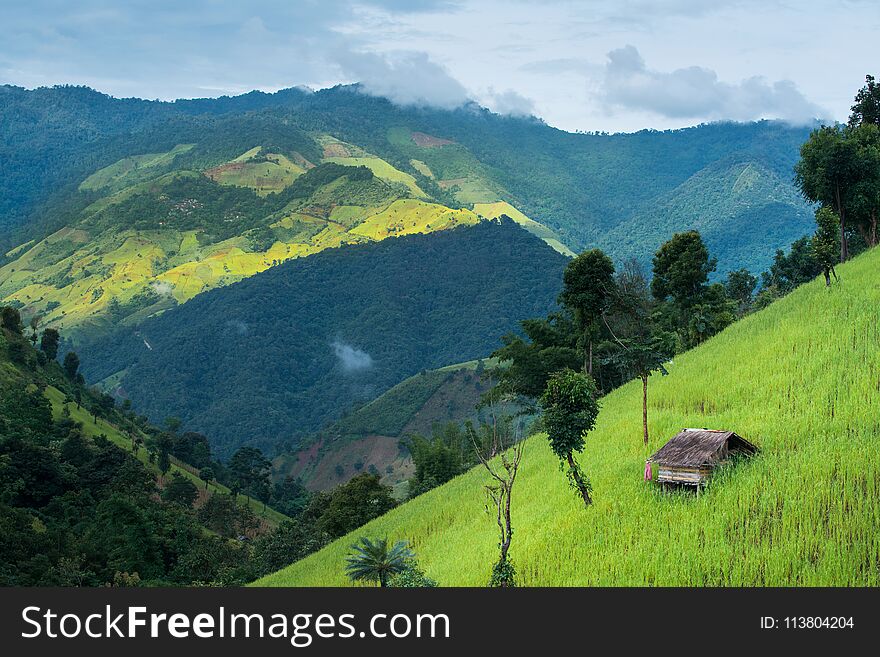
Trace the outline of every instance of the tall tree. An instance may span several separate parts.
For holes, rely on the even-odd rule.
[[[808,201],[832,207],[839,217],[840,247],[840,262],[847,261],[849,254],[846,231],[847,212],[852,201],[853,188],[859,180],[860,172],[857,149],[854,140],[850,138],[850,129],[840,126],[822,126],[811,133],[810,137],[801,148],[801,158],[795,166],[795,181],[802,194]]]
[[[868,124],[880,125],[880,85],[877,84],[873,75],[866,75],[866,84],[857,92],[851,109],[852,113],[849,119],[849,126],[854,127],[859,125]]]
[[[166,433],[164,433],[159,436],[157,443],[158,459],[158,466],[163,476],[169,471],[171,464],[170,457],[173,446],[173,441],[171,436]]]
[[[499,559],[493,566],[489,584],[493,587],[509,588],[516,585],[516,574],[514,565],[509,556],[513,533],[511,509],[512,505],[512,493],[523,454],[524,443],[510,432],[511,423],[498,421],[493,408],[492,421],[481,426],[490,437],[489,441],[478,439],[478,433],[469,426],[469,431],[477,458],[490,475],[493,481],[485,487],[486,494],[492,502],[495,510],[495,519],[499,533]],[[492,459],[497,456],[497,461]]]
[[[0,327],[18,335],[22,333],[21,313],[15,308],[11,306],[5,306],[0,309]]]
[[[53,328],[46,328],[41,335],[40,347],[48,360],[54,360],[57,356],[60,337],[59,332]]]
[[[653,278],[651,282],[651,292],[659,302],[671,298],[681,309],[686,309],[698,302],[707,284],[709,274],[716,270],[717,260],[710,257],[709,252],[698,231],[693,230],[674,234],[672,238],[663,244],[655,254],[653,260]]]
[[[36,344],[38,336],[38,328],[42,319],[43,318],[39,315],[36,314],[31,317],[29,324],[32,331],[30,338],[33,346],[36,347]]]
[[[593,341],[602,316],[609,307],[614,291],[614,265],[610,258],[599,249],[593,249],[579,255],[568,264],[563,274],[563,288],[558,301],[571,312],[578,324],[582,335],[582,347],[584,351],[584,373],[593,376]]]
[[[834,265],[837,260],[838,242],[837,228],[838,224],[838,218],[830,208],[823,206],[817,210],[816,217],[817,229],[811,240],[811,248],[816,262],[823,272],[827,287],[831,285],[831,275],[837,278]]]
[[[725,284],[726,295],[737,304],[737,314],[740,318],[747,313],[751,307],[754,299],[754,293],[758,282],[758,278],[745,268],[729,272]]]
[[[855,144],[859,175],[853,186],[851,216],[863,240],[869,248],[878,245],[878,216],[880,216],[880,126],[873,123],[863,123],[851,131],[851,138]]]
[[[233,490],[245,492],[248,497],[253,496],[265,502],[269,479],[271,472],[271,462],[265,457],[260,449],[244,445],[235,452],[229,462],[229,470],[235,485]]]
[[[71,380],[76,380],[76,378],[80,364],[80,360],[78,356],[75,352],[71,351],[66,354],[63,364],[64,371]]]
[[[397,504],[392,495],[391,487],[383,485],[379,476],[368,473],[363,473],[354,477],[348,482],[336,488],[330,495],[328,504],[318,521],[319,528],[334,538],[342,536],[394,508]]]
[[[583,451],[585,443],[585,435],[594,427],[599,408],[596,398],[597,392],[595,383],[591,377],[568,370],[563,370],[550,377],[545,391],[540,400],[544,413],[543,418],[551,448],[563,464],[567,465],[566,473],[570,484],[579,494],[587,507],[592,503],[590,482],[575,459],[573,453]]]

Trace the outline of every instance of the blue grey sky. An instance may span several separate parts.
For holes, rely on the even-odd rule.
[[[549,124],[568,130],[634,131],[643,128],[675,128],[707,121],[779,118],[799,123],[818,118],[845,120],[855,92],[879,61],[876,35],[880,29],[880,4],[875,0],[715,0],[520,1],[516,0],[129,0],[0,0],[0,82],[30,87],[64,83],[88,85],[113,95],[168,99],[242,93],[254,89],[270,91],[292,86],[322,87],[361,81],[367,91],[401,103],[453,107],[471,99],[503,114],[536,114]]]

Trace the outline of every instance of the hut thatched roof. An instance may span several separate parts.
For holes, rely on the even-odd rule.
[[[689,467],[695,467],[714,464],[722,457],[729,453],[737,453],[754,454],[757,450],[756,446],[731,431],[726,431],[702,429],[684,429],[666,443],[663,447],[650,457],[649,461],[662,465]]]

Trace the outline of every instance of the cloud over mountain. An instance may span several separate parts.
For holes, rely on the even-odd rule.
[[[748,78],[738,83],[722,82],[714,70],[695,66],[665,72],[649,69],[639,52],[633,45],[609,51],[602,87],[603,100],[609,109],[646,110],[663,117],[676,118],[703,117],[710,119],[727,119],[747,121],[764,117],[782,119],[795,124],[805,124],[828,115],[823,109],[807,100],[792,81],[786,80],[771,82],[758,76]]]

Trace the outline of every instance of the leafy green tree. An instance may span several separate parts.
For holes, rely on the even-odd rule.
[[[41,335],[40,347],[48,360],[54,360],[57,356],[60,337],[59,333],[56,329],[50,328],[46,328]]]
[[[873,123],[864,123],[851,130],[851,139],[855,142],[859,176],[852,189],[851,216],[862,239],[869,248],[878,245],[878,215],[880,215],[880,125]]]
[[[706,287],[709,274],[716,270],[717,260],[709,257],[709,252],[698,231],[692,230],[681,233],[677,233],[656,252],[653,259],[653,278],[651,282],[651,292],[656,300],[661,301],[671,298],[683,311],[699,302]]]
[[[398,541],[389,547],[387,538],[379,539],[370,539],[366,537],[362,537],[359,542],[351,546],[351,552],[346,558],[345,572],[352,581],[365,581],[378,582],[380,587],[386,587],[391,577],[405,571],[409,561],[414,557],[414,553],[410,550],[406,541]]]
[[[35,348],[38,337],[38,330],[42,317],[36,314],[31,317],[29,324],[32,332],[30,339]]]
[[[72,380],[76,380],[80,364],[80,360],[78,356],[75,352],[71,351],[66,354],[63,363],[63,368],[67,376]]]
[[[168,472],[171,466],[170,456],[173,445],[173,441],[171,436],[163,432],[158,439],[156,445],[158,456],[158,465],[160,472],[164,475]]]
[[[22,325],[21,318],[19,310],[11,306],[5,306],[0,309],[0,327],[1,327],[17,335],[22,334]]]
[[[465,464],[463,450],[465,435],[456,423],[449,423],[441,427],[435,427],[431,439],[415,434],[403,440],[402,443],[409,451],[415,466],[415,475],[409,482],[408,496],[412,498],[450,480],[461,472]]]
[[[849,119],[849,126],[854,127],[866,124],[880,125],[880,85],[877,84],[873,75],[866,75],[866,84],[857,92],[851,109],[852,113]]]
[[[601,318],[608,308],[614,295],[615,282],[614,277],[615,270],[612,260],[599,249],[592,249],[577,256],[567,265],[563,275],[563,289],[559,296],[559,302],[572,313],[582,334],[581,347],[584,354],[584,374],[593,375],[593,341],[600,325]]]
[[[210,482],[215,478],[214,468],[207,466],[200,469],[199,473],[200,477],[205,483],[205,489],[207,490]]]
[[[758,281],[757,277],[753,275],[745,267],[741,269],[729,272],[725,284],[726,295],[737,304],[737,315],[740,317],[744,316],[750,309],[754,300],[754,293],[756,289]]]
[[[548,440],[553,451],[567,469],[566,473],[570,484],[579,494],[587,507],[592,503],[590,482],[574,458],[574,453],[584,449],[586,433],[593,429],[599,409],[599,405],[596,399],[597,391],[594,380],[587,375],[577,373],[571,370],[563,370],[550,377],[545,391],[540,400],[544,413],[543,419],[548,435]]]
[[[169,433],[175,434],[182,425],[180,418],[173,416],[165,418],[164,423],[166,428]]]
[[[507,334],[501,339],[505,345],[491,354],[505,365],[496,369],[493,374],[497,379],[500,393],[535,401],[543,392],[551,373],[567,368],[578,369],[582,364],[577,347],[579,337],[577,328],[569,314],[555,313],[544,319],[528,319],[521,322],[522,330],[529,342],[515,334]]]
[[[812,132],[809,139],[801,148],[800,159],[795,166],[795,181],[803,196],[809,201],[831,207],[836,213],[839,219],[840,247],[840,262],[846,261],[849,256],[846,228],[847,213],[852,202],[853,189],[859,180],[860,172],[857,148],[848,128],[837,126],[822,126]]]
[[[762,273],[762,288],[775,288],[780,296],[784,296],[800,285],[814,279],[821,271],[814,254],[809,237],[802,237],[792,243],[788,255],[781,250],[776,251],[773,262],[768,271]]]
[[[179,474],[175,474],[167,484],[162,492],[162,498],[167,502],[177,504],[185,508],[191,508],[198,497],[198,490],[194,483],[187,478]]]
[[[342,536],[394,508],[397,504],[392,495],[392,489],[382,484],[379,476],[363,472],[332,491],[326,509],[318,521],[318,527],[334,538]]]
[[[834,265],[837,261],[838,246],[838,239],[837,228],[839,221],[833,210],[825,205],[816,211],[816,217],[817,229],[811,240],[811,247],[816,263],[822,269],[827,287],[831,285],[831,275],[837,278]]]
[[[613,358],[623,370],[640,379],[642,383],[642,417],[644,446],[647,446],[649,441],[648,416],[648,380],[652,373],[658,371],[664,375],[668,374],[664,364],[674,353],[675,337],[669,333],[661,332],[653,335],[645,335],[618,341],[621,349],[617,351]]]
[[[236,492],[243,491],[248,497],[253,496],[262,501],[266,502],[271,491],[269,484],[271,469],[271,462],[265,457],[260,449],[249,446],[243,446],[237,450],[230,460],[228,466]]]

